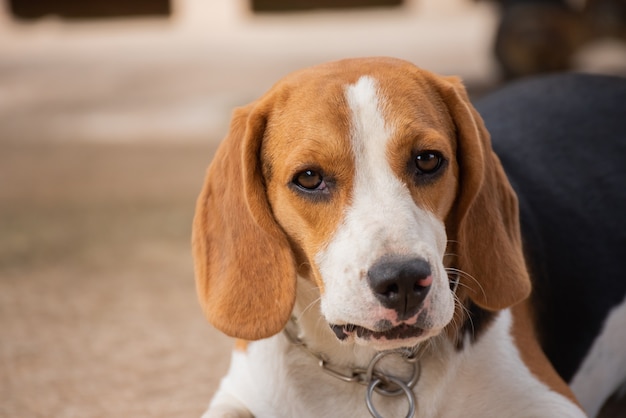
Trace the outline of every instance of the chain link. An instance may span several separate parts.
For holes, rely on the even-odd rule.
[[[414,393],[404,381],[395,378],[391,376],[386,376],[389,380],[400,388],[401,392],[405,394],[409,404],[409,409],[405,418],[412,418],[415,412],[415,406],[416,402]],[[379,379],[373,379],[368,386],[366,394],[366,404],[371,415],[375,418],[384,418],[378,411],[373,403],[372,397],[373,393],[381,382]]]

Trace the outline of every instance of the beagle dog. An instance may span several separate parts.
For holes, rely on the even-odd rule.
[[[260,99],[234,112],[229,133],[218,149],[197,202],[192,241],[198,295],[206,317],[218,330],[238,339],[229,368],[204,417],[582,417],[586,416],[569,387],[556,371],[541,345],[552,328],[540,326],[544,307],[536,307],[521,237],[517,197],[492,147],[489,134],[458,78],[442,78],[404,61],[388,58],[367,58],[338,61],[298,71],[281,80]],[[528,150],[528,167],[534,167],[533,150]],[[568,276],[555,283],[567,287]]]

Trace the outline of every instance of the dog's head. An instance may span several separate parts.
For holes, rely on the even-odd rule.
[[[530,285],[522,254],[516,198],[493,151],[488,134],[459,80],[439,77],[400,60],[378,58],[339,61],[299,71],[283,79],[258,101],[235,111],[229,134],[216,153],[197,204],[193,233],[193,248],[199,297],[209,321],[226,334],[245,339],[261,339],[279,332],[287,322],[294,306],[297,275],[310,280],[319,289],[321,312],[339,339],[370,345],[379,350],[414,345],[441,332],[463,308],[459,305],[472,303],[490,312],[511,306],[528,296]],[[460,285],[456,294],[450,285],[451,272],[460,274]]]

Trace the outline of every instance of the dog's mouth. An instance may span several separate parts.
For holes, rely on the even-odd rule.
[[[349,336],[353,335],[363,340],[396,340],[414,338],[421,336],[424,332],[424,330],[416,325],[402,324],[384,331],[376,331],[360,326],[352,324],[347,324],[343,325],[329,325],[339,340],[346,340]]]

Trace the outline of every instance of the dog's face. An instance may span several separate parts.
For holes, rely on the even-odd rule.
[[[514,197],[498,165],[494,169],[488,139],[455,81],[441,79],[399,60],[371,59],[338,62],[296,73],[275,86],[265,97],[235,117],[230,134],[213,162],[198,205],[194,229],[194,250],[199,292],[209,319],[228,334],[245,338],[262,338],[282,329],[293,307],[296,274],[313,282],[319,291],[321,314],[339,339],[384,349],[411,346],[440,333],[455,315],[455,294],[451,289],[446,267],[465,270],[467,282],[458,296],[461,301],[469,299],[488,309],[498,309],[522,298],[529,292],[520,249]],[[515,278],[505,283],[475,278],[486,273],[503,274],[492,263],[475,259],[475,250],[489,251],[489,244],[499,244]],[[456,252],[448,266],[443,264],[447,250]],[[488,234],[479,232],[476,222],[483,222]],[[487,183],[495,190],[481,193]],[[491,254],[481,254],[479,259],[487,261]]]
[[[450,119],[436,111],[437,106],[424,106],[424,97],[412,86],[402,86],[395,77],[369,75],[329,82],[322,97],[316,96],[313,103],[298,96],[310,94],[305,85],[285,101],[266,128],[261,156],[268,197],[274,216],[294,245],[301,250],[304,263],[310,266],[310,277],[320,289],[322,314],[341,340],[354,337],[357,342],[371,344],[379,348],[412,345],[439,332],[453,317],[454,303],[443,261],[446,245],[445,219],[455,199],[458,174],[455,152],[454,128]],[[340,108],[327,106],[327,102],[338,103]]]

